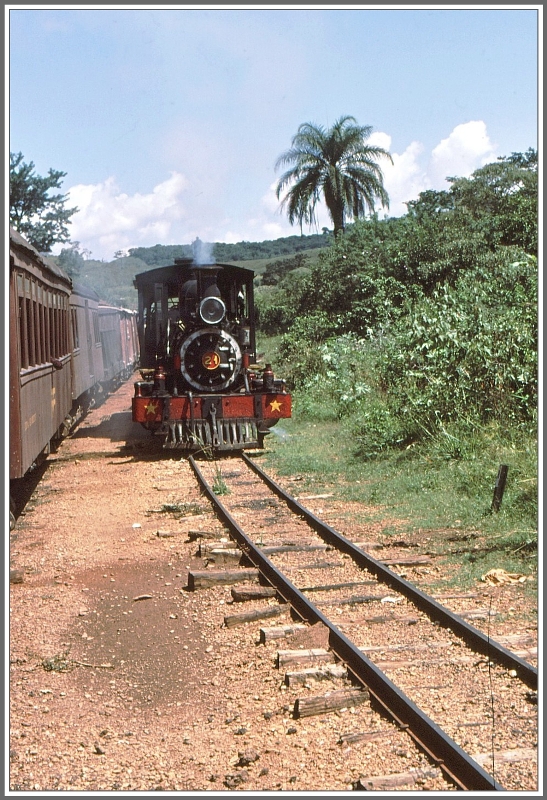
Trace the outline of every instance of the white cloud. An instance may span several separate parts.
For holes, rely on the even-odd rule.
[[[496,159],[494,148],[487,134],[486,125],[483,121],[472,121],[455,127],[448,137],[444,139],[433,149],[427,172],[431,187],[440,189],[447,188],[446,177],[468,177],[477,168]]]
[[[181,200],[182,193],[187,187],[187,180],[182,174],[173,172],[169,178],[156,186],[151,193],[129,195],[121,191],[113,177],[107,178],[104,182],[93,185],[77,185],[69,189],[68,206],[77,206],[79,210],[71,219],[71,240],[80,242],[96,258],[111,259],[114,250],[142,245],[146,246],[169,239],[173,224],[185,217],[186,212]]]
[[[400,154],[391,152],[391,137],[384,133],[378,132],[372,134],[369,140],[371,144],[382,147],[392,154],[393,165],[387,159],[383,159],[378,162],[382,170],[384,178],[384,185],[390,199],[389,216],[400,216],[407,212],[406,202],[417,197],[419,193],[426,188],[426,175],[420,166],[419,159],[424,149],[421,143],[414,141]],[[378,208],[378,213],[382,216],[382,210]]]
[[[150,193],[129,195],[123,192],[112,176],[95,185],[78,185],[70,188],[68,207],[76,205],[80,209],[72,218],[71,239],[90,251],[93,258],[111,260],[116,250],[158,244],[188,244],[198,236],[202,241],[235,243],[241,241],[260,241],[300,234],[300,226],[290,225],[275,193],[277,181],[270,184],[267,191],[253,202],[251,197],[247,211],[237,215],[235,205],[224,208],[224,188],[229,175],[209,169],[206,174],[206,192],[203,177],[192,181],[180,172],[173,171],[168,179],[159,183]],[[428,155],[422,142],[413,141],[400,153],[391,151],[391,137],[383,132],[374,132],[368,141],[391,152],[393,164],[384,159],[380,163],[390,201],[389,216],[400,216],[407,212],[406,204],[427,189],[448,189],[447,176],[469,176],[475,169],[497,158],[483,121],[473,121],[456,126]],[[320,232],[324,226],[332,230],[332,222],[324,205],[320,202],[316,209],[317,225],[312,228],[304,227],[303,234]],[[377,210],[382,217],[383,210],[378,206]],[[194,185],[201,187],[196,193]]]
[[[277,181],[270,185],[267,193],[262,196],[261,200],[261,204],[266,211],[273,214],[278,212],[279,210],[281,199],[277,199],[276,192]]]
[[[300,226],[297,224],[291,226],[287,219],[285,210],[281,210],[281,202],[283,195],[278,199],[275,191],[278,182],[274,182],[270,186],[267,193],[261,199],[261,203],[265,213],[270,217],[276,217],[279,221],[277,223],[271,220],[260,220],[258,221],[263,232],[268,234],[268,239],[278,238],[300,234]],[[323,227],[332,228],[332,222],[324,203],[318,202],[315,211],[316,223],[310,230],[307,226],[303,226],[303,234],[321,232]]]
[[[390,135],[380,131],[372,132],[368,140],[367,139],[367,144],[382,148],[388,151],[390,150],[392,138]]]
[[[383,161],[381,165],[384,176],[384,184],[390,198],[389,216],[399,216],[405,214],[407,210],[406,203],[417,198],[420,192],[430,189],[447,190],[449,186],[446,177],[467,177],[480,167],[496,159],[495,149],[487,133],[486,124],[482,121],[473,121],[455,126],[450,134],[433,149],[427,163],[424,163],[424,145],[415,140],[400,154],[391,151],[393,165]],[[370,142],[390,150],[391,138],[385,133],[376,133],[371,136]]]

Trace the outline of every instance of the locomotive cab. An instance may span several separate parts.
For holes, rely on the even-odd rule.
[[[286,392],[284,382],[273,377],[268,370],[261,374],[256,364],[253,270],[226,264],[199,264],[190,259],[176,259],[175,264],[136,275],[135,282],[139,299],[138,323],[141,352],[141,373],[143,380],[136,383],[133,404],[133,419],[166,438],[166,446],[195,449],[208,445],[217,449],[239,449],[261,446],[265,432],[283,416],[290,416],[290,396]],[[271,398],[265,414],[262,405],[266,392]]]

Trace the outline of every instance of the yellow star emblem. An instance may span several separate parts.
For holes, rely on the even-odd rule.
[[[158,404],[151,401],[145,406],[145,410],[146,414],[155,415],[157,411],[158,407]]]
[[[282,406],[281,402],[276,400],[272,400],[269,405],[272,411],[280,411]]]

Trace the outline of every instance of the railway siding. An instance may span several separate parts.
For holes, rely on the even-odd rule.
[[[451,717],[456,707],[458,715],[482,695],[482,714],[490,718],[490,730],[483,740],[483,747],[489,748],[493,732],[499,724],[504,735],[498,737],[516,749],[521,735],[533,741],[535,736],[534,727],[511,729],[517,737],[507,736],[507,721],[514,716],[509,708],[492,712],[494,694],[503,697],[508,687],[501,682],[520,676],[525,684],[537,686],[537,670],[499,643],[464,622],[464,618],[490,620],[496,613],[491,607],[460,610],[455,616],[433,599],[389,571],[389,565],[425,563],[420,557],[387,559],[381,562],[368,556],[363,558],[353,545],[287,495],[244,456],[245,465],[252,468],[266,485],[252,484],[247,473],[239,486],[240,469],[233,470],[228,497],[217,503],[221,517],[250,560],[258,566],[265,577],[293,607],[297,615],[311,623],[323,619],[330,631],[330,643],[339,658],[344,661],[363,687],[373,686],[375,698],[387,712],[415,737],[426,752],[433,751],[433,764],[440,764],[446,777],[455,779],[460,788],[502,788],[498,778],[475,769],[477,762],[464,749],[470,742],[456,727],[451,737],[447,730],[453,728]],[[383,619],[381,635],[388,649],[396,647],[406,633],[409,608],[420,612],[412,624],[413,642],[426,641],[426,650],[433,651],[440,628],[454,638],[443,644],[444,656],[417,660],[390,661],[381,659],[382,652],[369,652],[374,662],[359,660],[358,653],[366,651],[371,629],[366,620],[349,620],[354,624],[351,643],[340,631],[335,621],[346,605],[351,609],[369,602],[389,603],[393,610]],[[305,586],[294,577],[296,584],[282,577],[292,570],[295,575],[301,574],[302,550],[287,547],[287,538],[306,540],[308,550],[311,541],[301,527],[307,523],[333,548],[337,545],[345,558],[339,570],[329,570],[329,576],[340,579],[332,584]],[[372,577],[386,582],[393,595],[348,596],[346,589],[359,586],[358,575],[362,585],[370,585]],[[246,497],[253,510],[274,508],[278,520],[254,514],[252,521],[247,516],[245,532],[239,526]],[[267,492],[272,490],[287,503],[286,512],[267,498]],[[280,523],[279,546],[271,540],[275,521]],[[207,487],[200,468],[190,460],[205,491]],[[319,593],[307,607],[303,596],[311,591]],[[329,606],[332,623],[317,610],[322,606]],[[433,702],[421,689],[430,687],[435,691]],[[419,675],[417,685],[408,682],[407,674]],[[262,539],[266,522],[270,539],[266,544]],[[492,769],[497,775],[496,754],[492,752]],[[528,768],[534,776],[538,765],[532,760]],[[287,520],[292,512],[294,529],[290,532]],[[272,554],[275,566],[265,558],[264,550]],[[252,537],[259,545],[251,552]],[[446,730],[439,738],[437,725]]]

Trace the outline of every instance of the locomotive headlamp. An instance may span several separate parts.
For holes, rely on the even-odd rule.
[[[218,297],[211,296],[203,299],[200,304],[199,309],[200,317],[206,324],[215,325],[221,322],[225,315],[226,309],[224,302]]]

